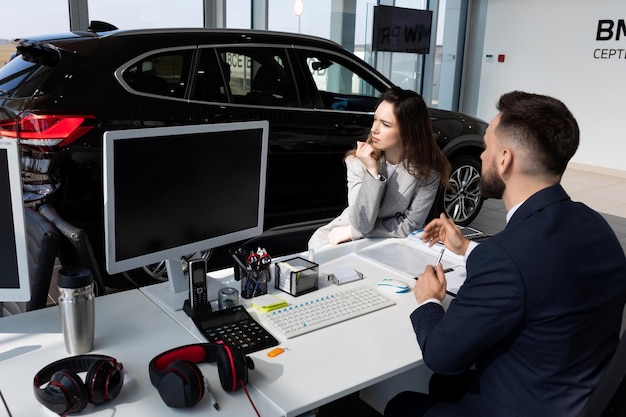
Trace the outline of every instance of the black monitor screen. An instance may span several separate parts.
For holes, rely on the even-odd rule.
[[[118,272],[253,237],[262,232],[263,220],[267,147],[267,122],[247,122],[209,125],[107,132],[105,136],[105,163],[107,167],[105,190],[107,245],[107,269],[111,272]]]
[[[14,228],[14,217],[10,198],[0,198],[0,286],[6,288],[17,288],[19,285],[17,259]],[[0,195],[5,196],[10,196],[9,177],[7,151],[6,149],[0,149]]]
[[[21,175],[16,139],[0,140],[0,301],[28,301],[30,297],[30,291],[28,273],[26,234],[21,188]]]

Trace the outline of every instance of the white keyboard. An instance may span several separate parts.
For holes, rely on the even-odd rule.
[[[287,338],[290,338],[313,331],[375,311],[394,305],[395,302],[374,288],[363,286],[338,291],[316,298],[271,312],[260,315],[261,322],[270,326],[277,330]]]

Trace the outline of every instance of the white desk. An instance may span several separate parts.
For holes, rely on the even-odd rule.
[[[412,292],[391,295],[397,305],[291,339],[285,339],[279,334],[273,333],[287,352],[273,358],[267,358],[268,349],[251,354],[256,364],[252,384],[270,399],[289,416],[296,416],[351,393],[414,370],[423,361],[409,317],[416,305]],[[295,297],[271,288],[272,291],[292,304],[351,286],[367,285],[374,286],[383,278],[396,278],[413,285],[409,275],[396,272],[386,266],[359,256],[355,252],[366,247],[399,243],[394,239],[381,240],[364,240],[342,244],[329,250],[317,251],[315,260],[320,266],[320,276],[330,273],[337,267],[349,265],[365,275],[365,279],[338,287],[321,279],[319,291]],[[199,340],[205,340],[184,311],[174,311],[161,304],[162,308]],[[232,271],[225,270],[210,274],[222,284],[239,287],[239,283],[233,280]],[[155,291],[155,287],[141,289],[150,298]],[[435,263],[436,252],[425,250]],[[464,277],[464,268],[457,268],[456,274]],[[250,300],[241,300],[246,307],[250,306]],[[374,398],[377,392],[370,390],[370,397]],[[249,309],[253,316],[259,314],[253,309]],[[458,260],[448,260],[449,263],[458,263]],[[452,272],[449,278],[454,279]]]
[[[96,298],[96,320],[94,353],[112,356],[124,364],[125,381],[121,392],[115,400],[99,406],[89,405],[78,415],[111,416],[117,417],[198,415],[207,416],[235,417],[256,416],[243,390],[230,394],[222,391],[215,364],[199,364],[200,368],[210,383],[222,411],[213,410],[206,396],[196,407],[189,409],[169,409],[162,401],[156,389],[149,383],[148,362],[161,351],[199,341],[174,321],[151,301],[137,290],[123,292]],[[0,389],[14,417],[52,416],[56,415],[38,402],[33,394],[33,377],[44,366],[54,361],[68,356],[65,350],[58,307],[45,309],[0,319]],[[248,386],[249,391],[257,408],[263,417],[285,415],[253,386]],[[255,376],[251,370],[250,380],[254,380]]]

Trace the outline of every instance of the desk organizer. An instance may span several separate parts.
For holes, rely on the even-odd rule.
[[[264,249],[260,248],[256,251],[249,251],[241,248],[231,254],[234,260],[234,277],[236,281],[241,281],[241,297],[248,299],[267,294],[267,289],[268,283],[271,279],[271,274],[270,270],[271,258]]]
[[[296,257],[284,261],[275,263],[275,287],[294,296],[298,296],[318,289],[319,265],[300,257]]]

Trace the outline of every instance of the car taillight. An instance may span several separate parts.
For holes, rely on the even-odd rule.
[[[16,119],[0,122],[0,136],[19,139],[20,143],[41,146],[66,146],[85,134],[96,126],[95,117],[90,115],[37,115],[28,113],[23,115]]]

